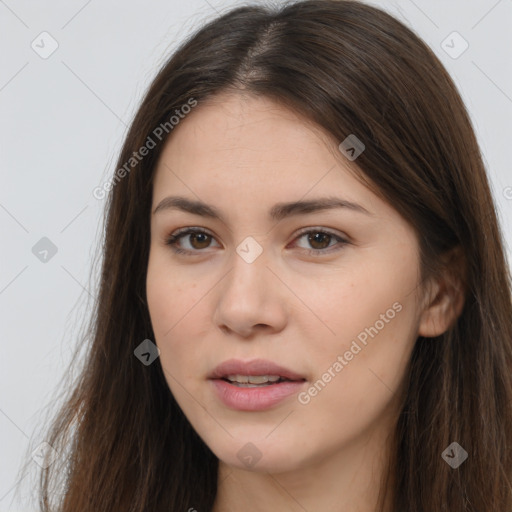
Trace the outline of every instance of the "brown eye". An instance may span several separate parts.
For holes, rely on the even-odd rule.
[[[209,248],[213,239],[214,240],[213,236],[199,228],[188,228],[177,232],[168,236],[165,242],[168,245],[177,253],[184,254],[192,254],[196,253],[199,254],[203,251],[201,250]]]
[[[319,256],[326,255],[341,249],[350,243],[349,241],[336,234],[324,230],[319,228],[314,229],[304,230],[295,238],[294,245],[306,251],[308,255]],[[305,240],[305,242],[300,242],[301,240]]]
[[[320,232],[310,232],[308,235],[308,241],[312,248],[317,249],[324,249],[328,247],[330,242],[332,238],[332,235],[326,233]]]
[[[193,233],[188,235],[190,237],[189,239],[191,246],[195,249],[202,249],[207,248],[210,243],[211,237],[212,236],[202,233]]]

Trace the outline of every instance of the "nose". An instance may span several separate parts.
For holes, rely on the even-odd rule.
[[[288,291],[269,264],[264,252],[254,261],[249,263],[234,252],[232,269],[228,273],[216,289],[216,303],[213,318],[215,325],[225,333],[235,333],[244,338],[248,338],[258,332],[277,333],[284,329],[287,321],[288,311],[287,305],[290,301],[290,297],[285,295]]]

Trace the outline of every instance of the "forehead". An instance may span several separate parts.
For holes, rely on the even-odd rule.
[[[322,133],[319,128],[293,112],[267,98],[234,94],[224,94],[198,105],[173,131],[165,148],[163,158],[192,168],[196,160],[204,164],[211,161],[211,167],[220,168],[219,163],[227,165],[263,167],[268,162],[285,168],[288,161],[296,164],[297,159],[306,159],[306,163],[314,161],[321,165],[331,161],[327,142],[328,136]]]
[[[393,216],[395,212],[354,176],[352,164],[338,151],[338,142],[326,131],[283,106],[267,98],[234,94],[224,94],[200,104],[175,127],[166,143],[157,165],[154,183],[153,208],[167,195],[180,194],[212,204],[220,205],[226,210],[236,206],[237,216],[242,210],[255,212],[257,208],[268,210],[269,206],[280,202],[331,196],[337,196],[347,201],[357,202],[385,217]]]

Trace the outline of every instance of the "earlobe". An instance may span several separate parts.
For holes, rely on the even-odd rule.
[[[465,300],[464,273],[464,259],[459,248],[451,251],[447,258],[442,276],[435,282],[429,291],[425,306],[421,315],[418,333],[419,336],[428,337],[434,337],[439,336],[448,330],[455,324],[463,309]]]

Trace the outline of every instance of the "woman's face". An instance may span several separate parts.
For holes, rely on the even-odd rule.
[[[223,94],[213,102],[198,105],[174,130],[159,160],[155,176],[151,222],[151,243],[147,279],[148,306],[164,373],[170,390],[195,430],[222,462],[241,468],[276,472],[305,467],[364,443],[369,435],[387,433],[396,414],[396,402],[420,323],[419,251],[416,236],[407,222],[391,207],[353,177],[336,142],[288,110],[267,99]],[[226,360],[234,364],[218,368]]]

